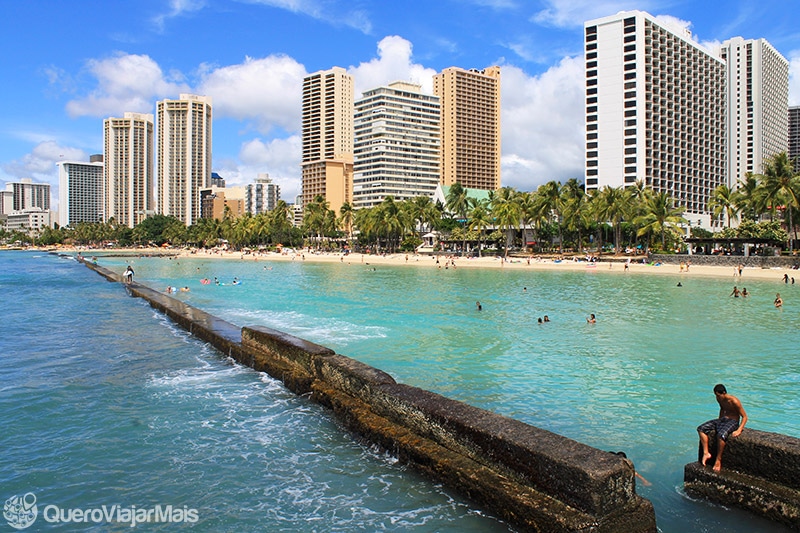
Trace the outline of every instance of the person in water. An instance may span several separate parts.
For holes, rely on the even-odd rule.
[[[592,313],[587,319],[587,323],[594,324],[596,323],[596,318],[594,313]]]
[[[482,306],[480,302],[478,300],[476,303],[476,308],[479,312],[480,311],[482,310]]]

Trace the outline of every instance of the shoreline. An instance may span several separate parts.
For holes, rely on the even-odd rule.
[[[572,258],[566,258],[559,262],[550,257],[510,257],[506,261],[497,256],[464,258],[444,255],[428,255],[399,253],[383,255],[356,253],[345,254],[338,252],[297,251],[293,253],[261,252],[233,252],[223,250],[143,248],[84,249],[64,246],[56,248],[29,248],[29,250],[81,253],[86,259],[95,253],[106,255],[162,257],[168,258],[253,261],[295,261],[315,263],[336,263],[351,266],[407,266],[443,269],[473,268],[543,271],[603,273],[622,275],[667,275],[684,277],[730,279],[734,284],[750,279],[783,283],[784,274],[793,279],[794,269],[786,267],[763,268],[745,265],[740,276],[736,267],[717,265],[692,265],[684,269],[678,264],[665,264],[656,265],[640,263],[644,256],[632,256],[627,272],[625,268],[626,256],[605,256],[598,262],[590,263],[583,259],[577,261]],[[800,270],[796,275],[800,282]],[[453,259],[455,267],[449,262]]]

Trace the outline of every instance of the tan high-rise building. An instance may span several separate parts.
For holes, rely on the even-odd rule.
[[[158,210],[160,214],[177,217],[188,226],[194,224],[201,216],[200,189],[210,187],[211,183],[212,141],[212,97],[187,94],[181,94],[178,100],[164,100],[157,102]]]
[[[104,186],[103,211],[106,221],[112,217],[117,223],[132,227],[141,222],[154,209],[153,192],[153,152],[154,116],[150,114],[126,113],[123,118],[109,118],[104,120]]]
[[[344,202],[352,203],[353,155],[353,129],[354,97],[353,78],[341,67],[335,67],[329,70],[316,72],[304,78],[302,102],[302,194],[305,206],[311,203],[316,196],[322,196],[336,213]]]
[[[464,187],[488,190],[500,189],[501,184],[501,138],[500,67],[494,66],[481,70],[466,70],[451,66],[433,77],[434,94],[439,97],[441,106],[441,129],[440,184],[447,186],[459,183]]]

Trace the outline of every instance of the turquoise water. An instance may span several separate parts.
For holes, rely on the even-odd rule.
[[[729,298],[733,281],[679,276],[645,276],[594,269],[583,272],[546,272],[511,270],[437,270],[431,265],[396,267],[338,264],[135,258],[136,279],[154,287],[187,286],[192,290],[176,297],[239,325],[265,325],[301,336],[389,372],[399,381],[421,387],[542,427],[602,449],[625,451],[651,485],[636,490],[654,503],[661,531],[781,531],[779,527],[741,512],[690,500],[682,492],[683,465],[697,457],[696,425],[718,413],[711,388],[719,381],[742,400],[753,428],[799,436],[797,387],[800,376],[795,333],[800,323],[800,290],[778,281],[735,280],[753,294],[749,299]],[[285,518],[288,532],[312,508],[321,521],[298,530],[365,530],[486,531],[506,529],[500,522],[481,516],[468,504],[385,457],[350,442],[320,408],[293,397],[267,377],[229,364],[135,300],[128,299],[121,288],[68,261],[24,256],[53,288],[80,280],[81,303],[71,304],[75,320],[94,333],[102,316],[111,315],[106,339],[94,346],[97,355],[68,358],[77,366],[86,365],[102,384],[124,371],[125,393],[139,398],[144,410],[130,409],[147,426],[163,464],[135,466],[141,448],[134,445],[127,462],[130,477],[156,477],[159,482],[120,485],[126,495],[152,501],[162,490],[179,494],[182,467],[212,486],[206,498],[175,498],[165,503],[201,502],[200,517],[217,497],[225,513],[208,527],[241,523],[245,529],[263,528],[267,508]],[[151,418],[153,398],[164,401],[166,410],[179,417],[184,441]],[[39,329],[58,306],[37,290],[41,312],[18,319]],[[15,471],[12,493],[28,491],[32,481],[24,468]],[[319,497],[311,487],[320,472],[334,478]],[[132,349],[131,360],[109,365],[108,354]],[[264,433],[282,441],[279,452],[264,451]],[[122,272],[125,260],[100,257],[100,263]],[[61,332],[57,341],[81,344],[88,339]],[[1,373],[0,400],[15,390]],[[373,482],[335,476],[354,469]],[[786,302],[781,312],[770,305],[778,290]],[[131,346],[101,348],[124,335]],[[200,278],[217,276],[224,285],[201,285]],[[29,356],[18,362],[22,375],[31,372]],[[278,461],[285,467],[279,474],[261,472]],[[230,452],[245,442],[254,448],[233,457]],[[175,459],[188,449],[193,452],[185,467]],[[126,337],[118,328],[131,318],[136,320]],[[56,478],[50,484],[57,495],[64,493]],[[283,464],[287,456],[298,456],[293,468]],[[185,357],[176,356],[175,345],[188,348]],[[596,313],[598,324],[586,324],[588,313]],[[540,325],[535,320],[546,313],[552,322]],[[253,475],[253,487],[235,491]],[[3,412],[24,399],[13,396]],[[410,516],[409,522],[393,523],[395,516]],[[53,279],[53,264],[66,271]],[[385,514],[371,512],[378,500]],[[0,261],[16,260],[18,256],[0,255]],[[42,360],[33,370],[53,363]],[[214,449],[213,462],[204,456]],[[237,276],[243,284],[229,284]],[[484,311],[474,309],[479,299]]]
[[[141,300],[128,297],[121,285],[110,283],[78,263],[44,254],[0,252],[0,288],[5,299],[0,372],[0,502],[30,493],[35,495],[38,511],[36,522],[24,531],[132,531],[127,522],[47,523],[44,507],[54,505],[65,511],[118,507],[152,509],[159,505],[197,510],[197,522],[147,524],[136,529],[167,531],[189,526],[198,531],[454,531],[508,531],[506,526],[377,451],[356,443],[320,407],[285,390],[280,383],[263,374],[236,365],[170,323]],[[13,530],[0,519],[0,530]]]

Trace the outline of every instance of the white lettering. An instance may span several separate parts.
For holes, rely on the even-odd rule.
[[[50,523],[59,523],[59,508],[54,505],[47,505],[43,511],[43,516],[45,520]]]

